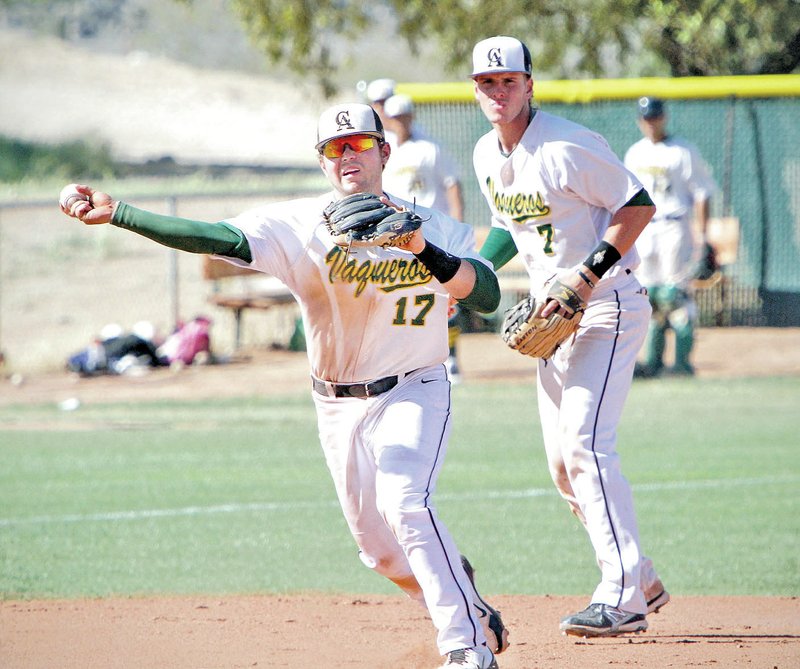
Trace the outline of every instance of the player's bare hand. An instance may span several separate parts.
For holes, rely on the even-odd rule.
[[[404,244],[396,244],[395,247],[401,249],[409,251],[412,253],[418,253],[424,249],[425,245],[425,239],[421,229],[417,229],[411,237]],[[380,201],[399,212],[408,211],[407,208],[392,202],[385,194],[380,197]]]
[[[76,218],[86,224],[90,225],[110,223],[116,202],[106,193],[95,190],[85,184],[70,184],[62,189],[59,199],[60,209],[68,216]]]
[[[405,250],[415,254],[420,252],[425,248],[426,242],[421,228],[417,228],[413,233],[406,243],[397,245],[397,248]]]
[[[385,193],[379,196],[379,200],[384,204],[398,211],[404,211],[405,208],[391,201],[389,197]]]

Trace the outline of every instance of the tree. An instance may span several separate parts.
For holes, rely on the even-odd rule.
[[[316,76],[327,94],[334,92],[330,77],[340,64],[331,45],[342,39],[355,39],[362,31],[377,28],[371,7],[391,7],[397,21],[397,32],[416,51],[421,43],[435,38],[451,70],[463,73],[469,63],[472,44],[479,39],[496,34],[516,35],[531,47],[537,72],[556,78],[577,78],[611,76],[692,76],[790,73],[800,66],[800,0],[578,0],[568,3],[555,0],[506,0],[502,2],[479,0],[389,0],[370,5],[355,0],[233,0],[233,5],[252,40],[273,62],[284,62],[297,72]],[[395,36],[386,34],[387,44]]]

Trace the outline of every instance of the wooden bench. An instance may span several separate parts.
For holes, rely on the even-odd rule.
[[[202,278],[213,283],[213,291],[208,300],[212,305],[232,311],[235,321],[234,346],[237,351],[241,346],[243,313],[248,310],[259,310],[263,311],[279,308],[296,308],[296,300],[286,286],[276,279],[257,271],[242,267],[208,256],[202,256]],[[230,279],[239,277],[235,292],[230,289]]]

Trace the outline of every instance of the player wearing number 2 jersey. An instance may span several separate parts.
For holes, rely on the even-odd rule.
[[[616,429],[631,383],[636,356],[646,332],[650,311],[647,295],[633,273],[639,261],[633,244],[655,210],[641,183],[622,164],[601,136],[582,126],[532,108],[531,56],[524,44],[512,37],[499,36],[480,41],[473,49],[474,94],[493,129],[476,142],[473,167],[492,215],[492,228],[481,251],[498,268],[519,252],[525,261],[534,295],[554,279],[587,305],[576,335],[565,341],[550,359],[539,359],[537,374],[538,405],[550,474],[558,490],[587,530],[602,575],[588,608],[561,621],[564,633],[589,636],[606,636],[646,630],[645,614],[663,605],[669,599],[649,560],[641,555],[632,493],[621,471],[616,448]],[[546,316],[559,306],[555,295],[542,312]]]
[[[500,298],[496,275],[477,254],[471,227],[432,210],[417,208],[425,223],[404,246],[395,248],[365,247],[342,248],[333,243],[322,211],[334,200],[360,192],[383,196],[381,171],[391,154],[378,115],[365,104],[339,104],[322,113],[318,128],[319,165],[335,190],[319,197],[272,204],[215,224],[163,216],[140,210],[83,186],[80,192],[91,197],[93,208],[77,217],[86,223],[108,223],[127,228],[178,249],[209,254],[274,275],[288,286],[301,305],[321,443],[340,503],[364,564],[385,576],[426,607],[438,632],[438,646],[449,668],[497,669],[494,653],[507,647],[507,633],[498,614],[475,592],[470,564],[463,562],[450,533],[438,517],[432,501],[451,429],[450,385],[443,365],[448,355],[447,319],[450,296],[482,312],[496,310]],[[320,663],[336,666],[334,657]]]

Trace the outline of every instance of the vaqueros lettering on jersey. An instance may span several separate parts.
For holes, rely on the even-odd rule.
[[[371,260],[359,261],[340,247],[334,247],[325,259],[330,268],[329,277],[331,284],[340,281],[355,284],[355,296],[361,295],[369,283],[377,284],[382,292],[392,292],[400,289],[423,285],[431,281],[432,275],[417,259],[395,258],[375,261]]]

